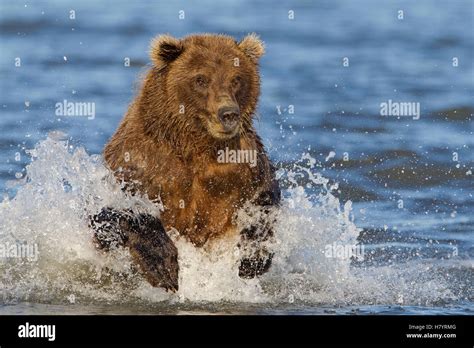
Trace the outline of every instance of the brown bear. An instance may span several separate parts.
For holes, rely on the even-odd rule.
[[[106,146],[104,152],[105,161],[118,179],[126,184],[128,190],[145,194],[152,200],[160,200],[164,208],[159,218],[150,216],[133,217],[127,212],[119,212],[106,208],[92,219],[100,247],[109,247],[111,241],[127,246],[146,278],[152,285],[174,290],[178,288],[177,250],[165,231],[174,228],[197,247],[208,245],[217,240],[240,232],[242,249],[249,244],[258,245],[272,236],[271,219],[266,219],[271,207],[279,203],[280,193],[272,165],[268,158],[261,140],[254,129],[253,120],[260,91],[258,60],[264,53],[264,45],[254,33],[239,42],[226,35],[202,34],[178,39],[165,34],[152,40],[150,55],[153,64],[145,76],[141,89],[131,104],[119,127]],[[268,271],[273,254],[261,246],[242,258],[239,268],[239,277],[251,278]],[[260,207],[261,212],[250,227],[237,231],[235,219],[237,211],[249,202]],[[116,237],[103,236],[114,232]]]

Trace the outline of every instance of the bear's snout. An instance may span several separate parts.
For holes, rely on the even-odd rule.
[[[237,125],[239,121],[240,115],[240,111],[238,106],[225,106],[218,109],[218,117],[223,126],[226,131],[230,131],[234,130]]]

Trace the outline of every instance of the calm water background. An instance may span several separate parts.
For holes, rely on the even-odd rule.
[[[155,34],[164,33],[179,36],[199,32],[225,33],[240,38],[250,32],[257,32],[265,42],[267,52],[261,61],[262,88],[257,125],[272,158],[282,167],[289,167],[306,152],[316,158],[321,174],[339,183],[338,196],[342,202],[352,200],[356,225],[364,229],[359,238],[372,251],[363,263],[403,263],[454,258],[464,265],[449,269],[453,282],[462,282],[459,301],[435,308],[401,307],[357,307],[358,312],[399,313],[473,313],[474,206],[473,153],[474,71],[473,1],[281,1],[275,2],[227,1],[174,2],[83,1],[79,3],[52,1],[17,2],[0,0],[0,72],[0,190],[11,197],[16,193],[7,183],[24,175],[29,158],[25,152],[56,129],[67,133],[73,143],[85,147],[89,153],[99,153],[116,128],[133,96],[138,77],[148,63],[148,43]],[[64,101],[95,102],[96,118],[90,121],[85,117],[59,117],[55,115],[55,103]],[[380,104],[389,100],[421,103],[421,118],[380,116]],[[4,308],[4,312],[27,312],[60,311],[64,309],[32,304]],[[102,309],[75,308],[78,312],[147,312],[146,308]],[[299,307],[298,312],[324,313],[327,309]],[[15,67],[15,57],[21,57],[21,67]],[[185,11],[185,20],[178,19],[180,9]],[[288,10],[294,10],[295,19],[288,19]],[[404,11],[404,20],[397,19],[399,9]],[[225,307],[203,311],[225,312]],[[336,312],[351,313],[353,308],[345,308]],[[343,57],[349,58],[349,66],[343,67]],[[126,57],[132,62],[130,67],[123,66]],[[75,10],[76,19],[69,19],[71,9]],[[260,312],[253,308],[241,309],[245,312]],[[458,67],[453,66],[453,57],[458,59]],[[294,313],[290,306],[283,313]]]

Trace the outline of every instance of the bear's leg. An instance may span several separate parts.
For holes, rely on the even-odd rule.
[[[94,230],[94,237],[98,248],[108,250],[114,247],[121,246],[128,247],[131,255],[135,262],[140,268],[144,276],[152,286],[159,287],[174,291],[178,290],[178,275],[179,269],[177,248],[167,234],[158,218],[148,214],[142,214],[135,216],[129,211],[117,211],[110,208],[103,208],[100,213],[90,217],[90,225]]]
[[[93,228],[94,232],[94,240],[97,248],[106,250],[107,251],[126,244],[128,239],[128,234],[125,232],[130,229],[131,221],[131,215],[127,212],[117,211],[110,208],[103,208],[99,213],[93,216],[89,216],[89,226]]]
[[[275,221],[270,214],[271,208],[279,204],[281,197],[281,193],[277,182],[274,181],[271,189],[263,192],[252,202],[255,206],[260,207],[260,211],[264,214],[257,220],[254,225],[241,231],[241,240],[239,245],[244,255],[240,261],[239,270],[239,276],[242,278],[250,279],[263,274],[269,270],[274,254],[267,249],[264,242],[271,240],[274,234],[272,228]]]
[[[252,226],[241,231],[241,241],[239,245],[244,251],[244,257],[240,260],[239,273],[239,277],[249,279],[259,276],[265,273],[269,270],[273,256],[273,253],[269,251],[266,247],[262,245],[262,242],[269,240],[273,236],[273,232],[271,229],[265,230],[260,227],[262,226]]]

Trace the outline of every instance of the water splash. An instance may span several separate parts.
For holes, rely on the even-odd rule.
[[[342,205],[332,192],[338,188],[315,171],[315,160],[306,153],[290,168],[277,172],[280,181],[286,186],[281,207],[275,214],[277,220],[273,247],[275,256],[271,271],[259,279],[243,280],[238,277],[238,263],[237,240],[220,241],[212,250],[197,249],[175,232],[170,232],[179,250],[180,276],[180,291],[174,295],[152,287],[135,272],[127,249],[120,248],[109,253],[97,251],[92,242],[92,233],[87,225],[87,217],[106,206],[158,214],[160,208],[146,197],[131,196],[123,192],[103,163],[101,156],[89,156],[82,147],[74,147],[60,137],[52,136],[41,142],[30,152],[31,162],[26,169],[26,179],[19,185],[14,199],[5,198],[0,204],[0,245],[37,244],[39,255],[36,261],[16,257],[0,259],[0,291],[4,303],[23,301],[58,304],[79,301],[83,303],[194,303],[262,303],[267,304],[306,303],[328,305],[402,304],[427,304],[456,298],[443,278],[428,272],[436,268],[420,261],[401,266],[354,267],[348,258],[327,255],[327,247],[333,245],[357,245],[359,230],[353,222],[350,201]]]

